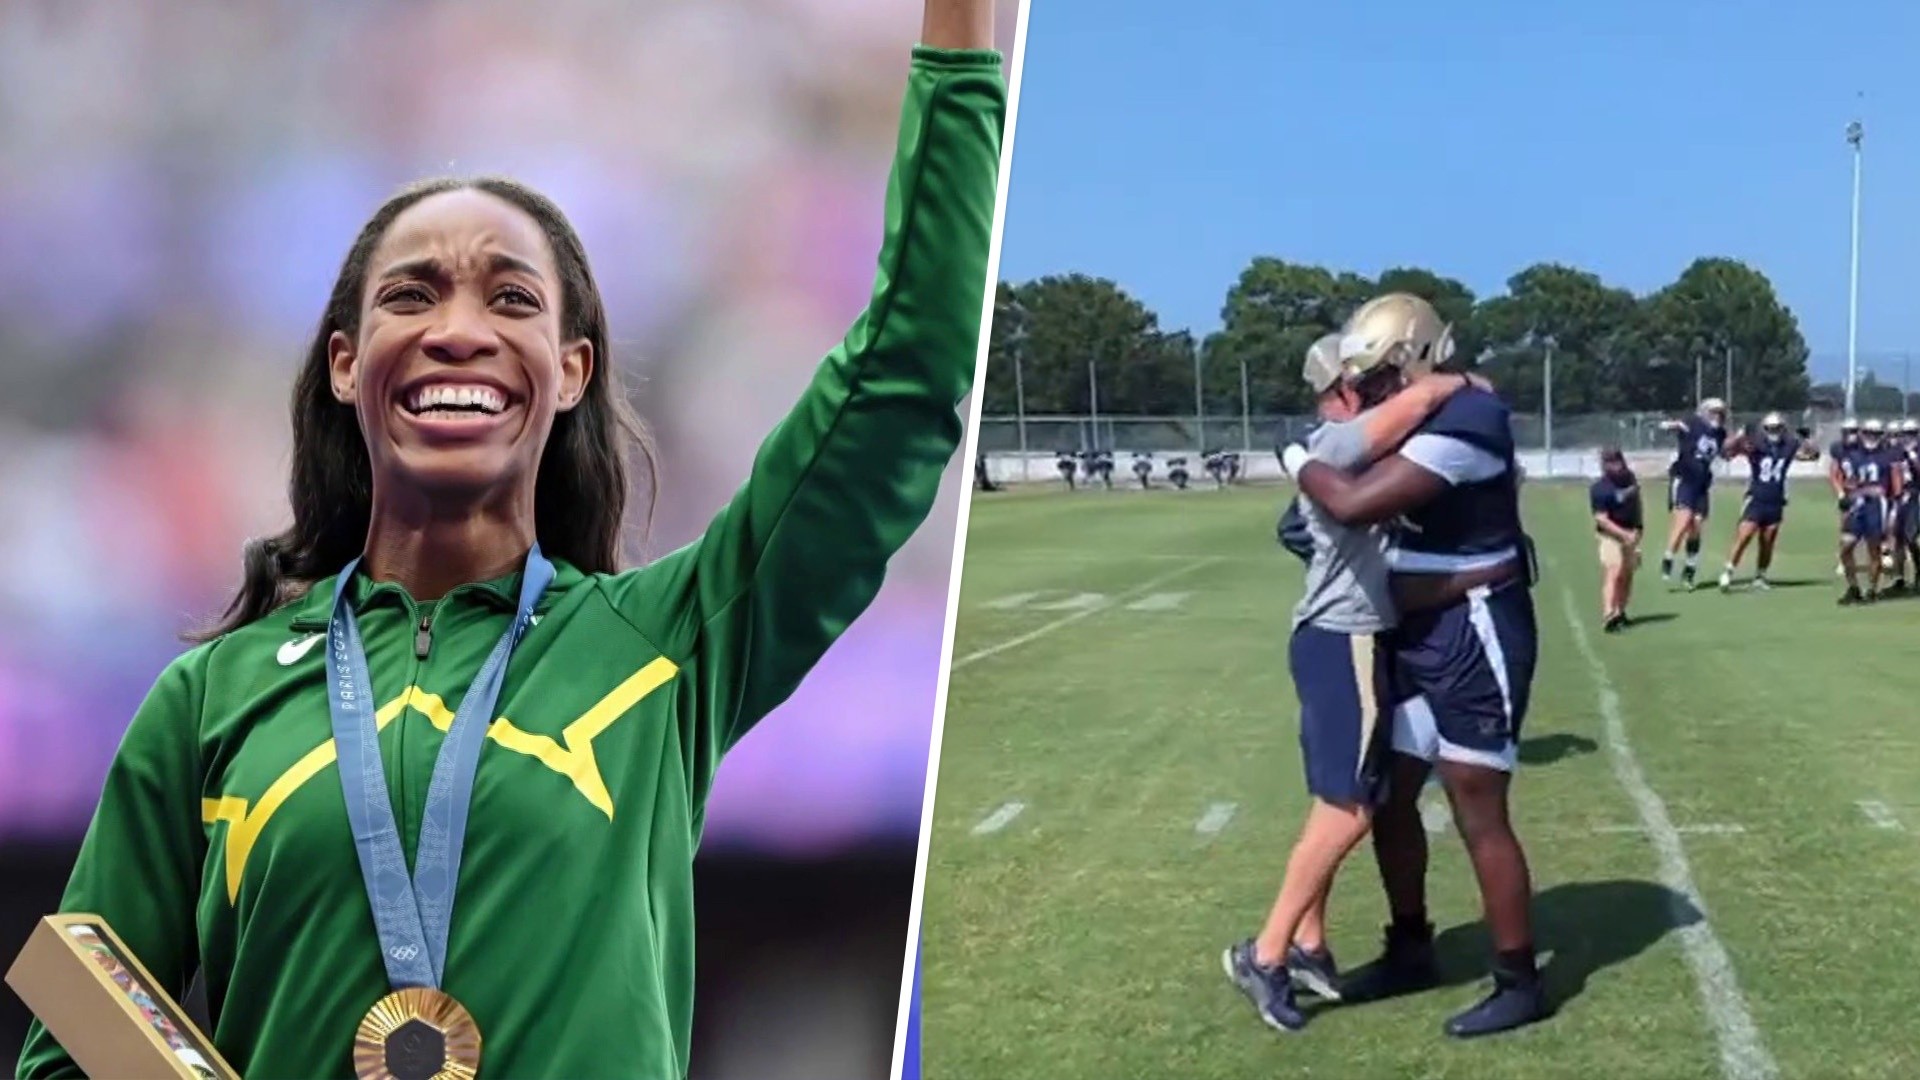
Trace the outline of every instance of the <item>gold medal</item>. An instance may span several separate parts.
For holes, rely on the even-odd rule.
[[[474,1080],[480,1059],[482,1037],[475,1021],[459,1002],[440,990],[423,987],[409,987],[387,995],[371,1008],[359,1026],[354,1045],[354,1071],[359,1080]]]

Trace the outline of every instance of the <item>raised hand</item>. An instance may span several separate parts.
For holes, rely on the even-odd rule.
[[[921,40],[924,45],[936,48],[986,50],[994,48],[994,0],[925,0]]]

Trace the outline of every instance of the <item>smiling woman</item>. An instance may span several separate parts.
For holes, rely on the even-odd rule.
[[[697,542],[637,570],[618,566],[630,452],[645,445],[610,368],[604,307],[577,235],[550,201],[507,180],[431,181],[405,190],[376,211],[350,248],[293,392],[292,527],[247,549],[244,583],[219,625],[165,671],[127,730],[60,908],[103,915],[166,988],[178,994],[197,968],[205,982],[216,1047],[245,1076],[687,1076],[692,1020],[692,859],[719,758],[789,694],[879,589],[889,559],[925,520],[962,431],[955,407],[972,386],[1005,98],[987,0],[928,0],[921,47],[913,54],[875,287],[867,309],[760,451],[748,481]],[[35,1024],[18,1075],[73,1075],[72,1059]]]
[[[651,467],[651,450],[606,357],[608,334],[604,307],[581,242],[557,205],[511,179],[425,180],[395,195],[370,218],[349,250],[294,391],[293,526],[248,548],[245,583],[215,635],[246,625],[364,551],[374,577],[405,581],[415,600],[432,600],[459,583],[496,578],[518,567],[537,536],[546,553],[588,573],[617,571],[633,450]]]

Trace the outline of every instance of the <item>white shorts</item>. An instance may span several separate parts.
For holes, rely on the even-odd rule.
[[[1517,743],[1509,738],[1499,751],[1491,751],[1463,746],[1449,741],[1440,734],[1436,717],[1424,696],[1416,696],[1395,706],[1391,725],[1391,746],[1394,751],[1431,763],[1437,759],[1482,767],[1508,773],[1515,771],[1517,764]]]

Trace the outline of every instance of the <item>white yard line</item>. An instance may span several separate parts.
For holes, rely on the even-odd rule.
[[[1564,613],[1577,647],[1596,681],[1607,746],[1615,777],[1633,802],[1657,853],[1663,883],[1700,913],[1699,919],[1686,926],[1683,911],[1676,910],[1677,933],[1698,984],[1703,1005],[1715,1032],[1723,1074],[1731,1080],[1769,1080],[1779,1075],[1778,1066],[1765,1047],[1741,991],[1730,958],[1708,921],[1706,905],[1693,879],[1680,834],[1673,825],[1663,801],[1649,785],[1631,750],[1619,697],[1577,611],[1572,593],[1562,586]]]
[[[1430,789],[1421,796],[1419,803],[1419,812],[1425,831],[1433,835],[1439,835],[1447,832],[1452,823],[1451,812],[1444,798]]]
[[[1031,601],[1048,594],[1042,591],[1029,591],[1005,596],[981,605],[984,608],[994,610],[1011,610],[1019,608]]]
[[[995,645],[978,650],[956,659],[951,666],[956,671],[978,661],[1025,644],[1101,610],[1108,610],[1113,604],[1074,611],[1032,630]],[[1115,599],[1115,603],[1150,592],[1155,588],[1178,577],[1210,565],[1217,560],[1210,558],[1202,558],[1186,564],[1120,594]]]
[[[1234,816],[1238,804],[1231,802],[1216,802],[1209,805],[1194,827],[1195,831],[1203,837],[1211,837],[1221,832]]]
[[[1153,593],[1127,604],[1125,610],[1137,612],[1164,612],[1176,610],[1193,594],[1189,592],[1170,592],[1168,593]]]
[[[1855,803],[1873,826],[1880,829],[1904,831],[1904,825],[1885,802],[1877,800],[1862,800]]]
[[[1025,808],[1025,803],[1018,801],[1011,801],[1000,806],[972,828],[972,834],[976,836],[990,835],[1003,829],[1015,819]]]
[[[1716,834],[1720,835],[1743,834],[1745,830],[1744,826],[1737,824],[1674,825],[1674,832],[1681,834]],[[1595,827],[1590,831],[1595,834],[1643,834],[1649,831],[1648,826],[1641,824],[1629,824],[1627,825],[1612,825]]]

